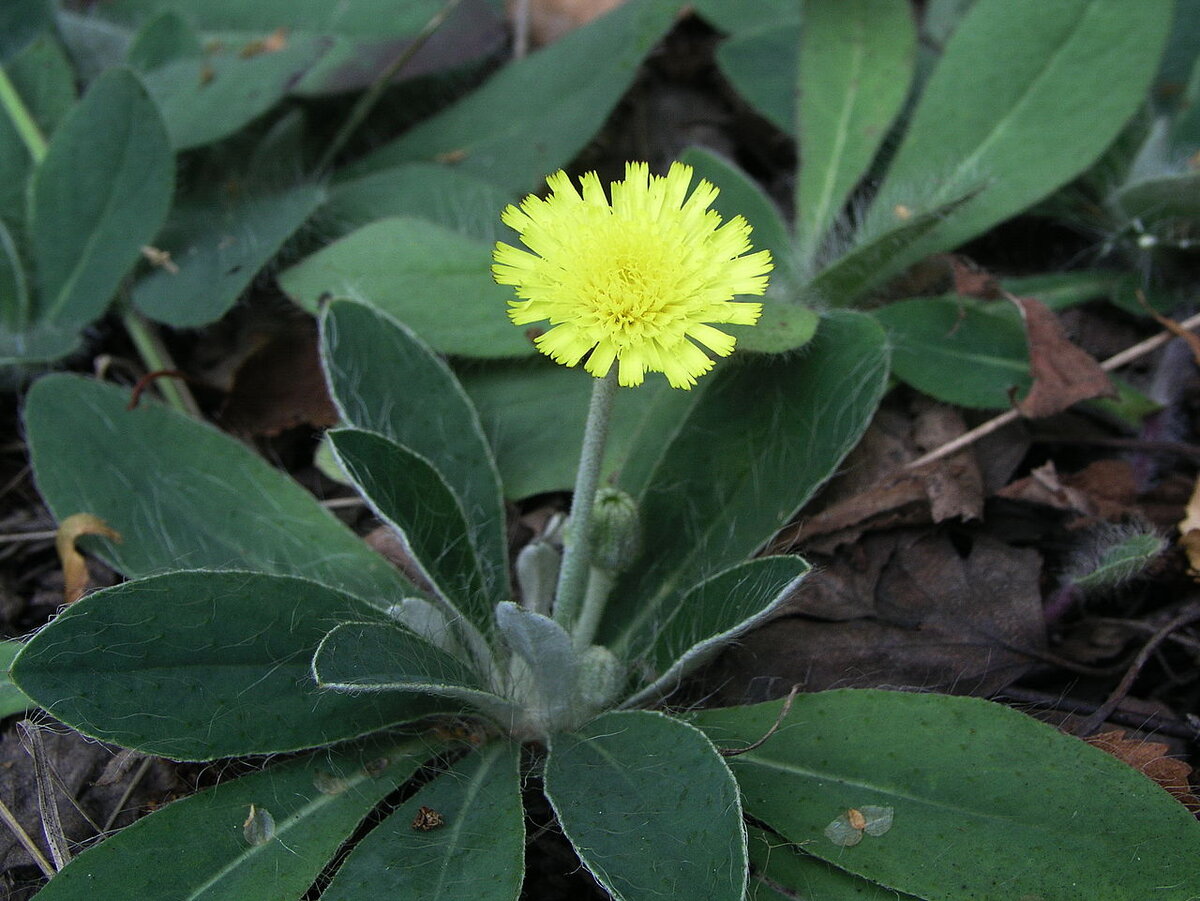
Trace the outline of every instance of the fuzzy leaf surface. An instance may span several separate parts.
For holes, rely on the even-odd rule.
[[[323,189],[306,184],[283,192],[243,197],[227,202],[223,195],[178,205],[154,246],[169,253],[178,271],[158,268],[140,280],[132,292],[133,302],[152,319],[177,327],[192,327],[212,322],[229,310],[253,279],[315,211],[323,199]]]
[[[910,5],[904,0],[819,0],[805,3],[799,51],[797,134],[801,164],[796,187],[796,231],[802,243],[814,253],[860,179],[864,176],[906,98],[913,73],[916,45],[916,30]]]
[[[320,690],[310,674],[312,657],[323,636],[339,621],[372,613],[363,603],[327,587],[300,579],[245,572],[185,571],[130,582],[89,595],[72,605],[30,640],[13,665],[12,675],[19,687],[58,718],[87,735],[145,752],[185,760],[288,751],[328,744],[419,718],[446,708],[406,696],[350,697]]]
[[[521,60],[508,64],[471,94],[345,169],[344,175],[354,177],[403,163],[453,158],[460,169],[483,178],[517,195],[536,190],[544,177],[570,162],[603,124],[636,75],[641,62],[669,28],[682,4],[676,0],[632,0]]]
[[[722,368],[709,383],[664,451],[640,501],[647,547],[651,548],[618,581],[600,627],[598,642],[633,655],[645,652],[689,589],[720,570],[738,564],[764,545],[833,473],[842,459],[856,444],[875,411],[885,385],[889,360],[883,331],[865,315],[843,312],[824,318],[805,354],[773,358],[756,357]]]
[[[129,70],[116,68],[102,74],[56,130],[45,155],[33,174],[29,197],[29,243],[37,275],[37,316],[47,323],[83,326],[103,313],[123,277],[140,258],[140,248],[151,242],[165,218],[173,191],[174,161],[161,116],[136,76]]]
[[[618,901],[637,901],[685,895],[697,901],[742,901],[747,873],[746,842],[737,787],[726,764],[702,733],[680,721],[650,710],[605,713],[575,732],[550,736],[544,787],[564,832],[583,861],[604,888]]]
[[[175,802],[121,830],[76,858],[38,893],[48,901],[93,901],[97,898],[135,897],[148,901],[291,901],[303,894],[357,825],[389,794],[403,785],[439,748],[423,737],[390,746],[379,743],[317,753],[220,784]],[[243,825],[251,808],[269,813],[276,824],[272,839],[255,846],[245,840]]]
[[[895,273],[929,253],[951,249],[1032,205],[1086,169],[1102,154],[1141,103],[1154,74],[1172,16],[1172,0],[1150,0],[1134,5],[1121,0],[1063,0],[1052,4],[1031,0],[978,0],[959,24],[923,92],[902,143],[876,199],[874,211],[886,216],[898,204],[923,212],[982,186],[982,190],[921,240],[889,260],[881,274]]]
[[[869,690],[839,690],[799,696],[778,732],[757,749],[729,758],[749,813],[807,852],[885,886],[935,901],[998,901],[1022,896],[1121,901],[1131,898],[1191,899],[1200,880],[1200,825],[1183,806],[1143,775],[1105,753],[1014,710],[976,698]],[[758,740],[778,720],[780,701],[701,713],[694,721],[721,747],[740,747]],[[823,832],[832,819],[864,804],[895,808],[891,829],[849,848],[836,845]]]
[[[322,359],[330,392],[345,424],[380,434],[429,460],[459,501],[492,603],[508,599],[508,550],[504,508],[499,474],[475,408],[449,367],[409,330],[390,317],[365,305],[343,301],[331,301],[321,324]]]
[[[364,497],[378,515],[400,532],[411,555],[440,596],[455,609],[466,614],[473,624],[485,630],[490,622],[492,603],[459,501],[441,476],[428,460],[379,434],[353,429],[338,429],[329,433],[332,447],[342,469],[359,487]]]
[[[331,296],[363,301],[403,322],[440,353],[486,358],[529,356],[536,352],[533,344],[505,315],[513,290],[496,284],[491,277],[491,246],[425,220],[413,218],[387,218],[367,225],[310,255],[281,274],[280,286],[297,304],[315,313],[324,297]]]
[[[355,847],[322,897],[323,901],[375,901],[384,897],[412,901],[515,901],[520,891],[524,869],[525,833],[519,769],[520,755],[517,744],[497,743],[476,751],[419,790]],[[419,826],[422,808],[436,813],[442,822],[427,829]]]
[[[120,544],[89,537],[84,544],[129,578],[188,568],[239,569],[305,577],[364,599],[382,609],[393,599],[418,593],[398,571],[322,507],[308,492],[238,441],[149,400],[128,411],[129,392],[76,376],[55,374],[39,380],[29,392],[23,418],[38,488],[57,520],[82,511],[98,516],[124,537]]]

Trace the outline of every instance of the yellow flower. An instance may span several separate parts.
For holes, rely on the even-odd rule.
[[[616,361],[620,386],[640,385],[646,371],[662,372],[673,387],[689,389],[714,363],[698,344],[723,357],[732,351],[736,340],[710,323],[754,324],[762,313],[760,302],[731,302],[735,294],[763,295],[772,266],[769,251],[750,252],[750,225],[739,215],[722,225],[718,212],[708,209],[719,191],[704,179],[688,194],[693,168],[675,162],[665,177],[651,177],[646,163],[627,163],[625,180],[611,184],[611,205],[595,172],[582,176],[580,193],[562,170],[547,179],[551,192],[544,200],[532,194],[502,213],[502,221],[518,232],[530,252],[497,242],[492,270],[497,283],[514,286],[519,300],[510,301],[509,317],[518,325],[548,320],[552,327],[536,339],[538,349],[563,365],[574,366],[590,353],[584,368],[595,377],[605,377]]]

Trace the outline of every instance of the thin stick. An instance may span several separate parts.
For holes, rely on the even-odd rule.
[[[41,735],[30,720],[23,720],[17,725],[24,746],[33,759],[36,791],[43,825],[43,831],[48,843],[55,869],[60,871],[72,858],[62,825],[59,811],[52,784],[50,768]]]
[[[914,469],[951,455],[1019,418],[1021,414],[1015,409],[1011,409],[963,434],[905,465],[904,469]],[[1109,358],[1100,364],[1102,370],[1110,372],[1163,346],[1177,336],[1169,330],[1164,331],[1144,340]],[[1200,314],[1196,314],[1181,323],[1180,328],[1190,331],[1200,326]]]
[[[789,712],[796,696],[801,688],[800,684],[794,684],[785,701],[774,723],[763,736],[753,743],[746,747],[738,749],[718,749],[718,753],[723,757],[732,757],[741,755],[754,750],[763,745],[777,731]]]
[[[1136,656],[1118,685],[1103,703],[1073,731],[1080,736],[1089,736],[1095,732],[1128,694],[1134,682],[1151,655],[1173,631],[1200,619],[1200,605],[1193,604],[1189,606],[1153,634]]]
[[[6,804],[0,799],[0,818],[10,830],[19,843],[34,860],[37,865],[47,877],[53,877],[56,873],[53,866],[22,827]]]

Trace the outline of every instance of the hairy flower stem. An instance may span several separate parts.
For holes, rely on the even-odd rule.
[[[615,582],[615,574],[595,567],[591,567],[581,614],[573,632],[573,644],[576,650],[581,652],[590,647],[593,642],[606,601]]]
[[[617,367],[613,366],[605,377],[595,380],[584,433],[582,450],[574,488],[569,528],[556,590],[553,619],[569,631],[577,617],[586,591],[590,567],[593,508],[598,485],[614,395],[617,385]]]

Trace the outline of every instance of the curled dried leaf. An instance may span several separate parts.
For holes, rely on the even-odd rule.
[[[119,543],[123,540],[121,535],[100,518],[88,513],[78,513],[67,517],[59,524],[56,536],[56,548],[64,574],[64,603],[72,604],[82,596],[88,587],[89,577],[84,556],[76,547],[75,543],[78,538],[88,535],[98,535]]]

